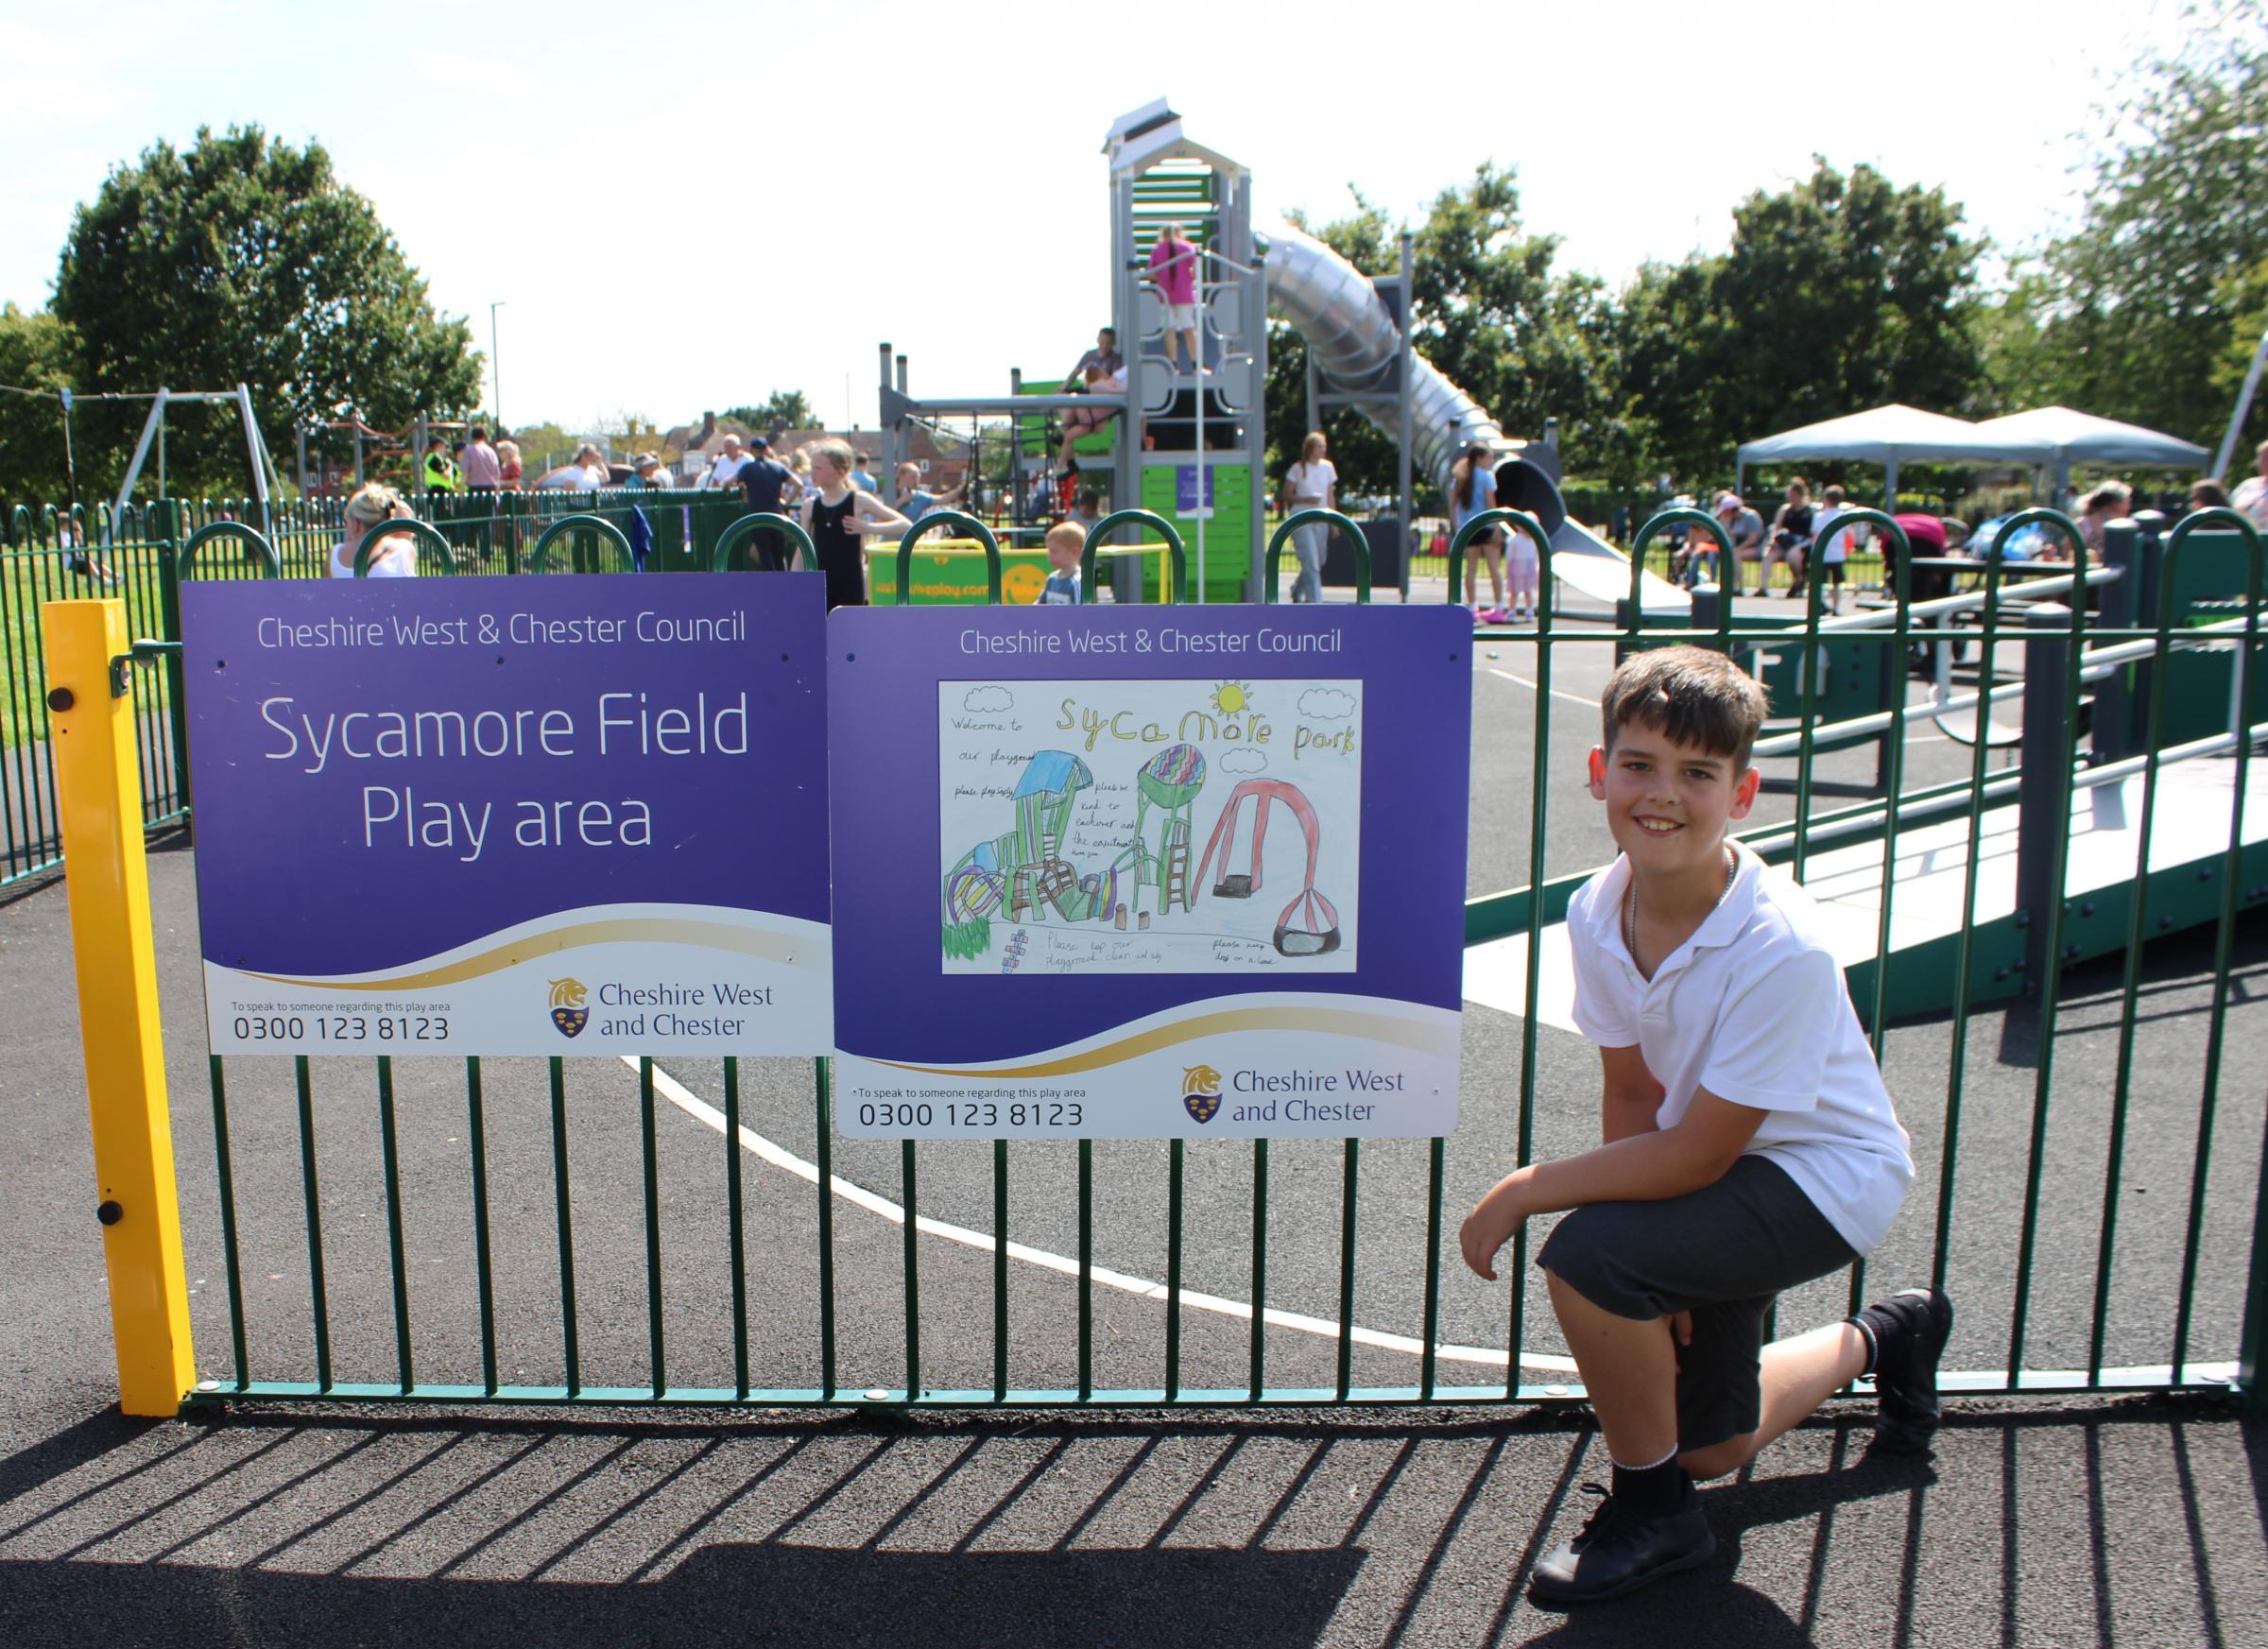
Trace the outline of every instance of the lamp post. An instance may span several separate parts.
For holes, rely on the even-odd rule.
[[[491,416],[501,431],[505,426],[501,416],[500,377],[500,354],[498,347],[497,320],[496,313],[506,301],[495,301],[490,303],[491,334]]]

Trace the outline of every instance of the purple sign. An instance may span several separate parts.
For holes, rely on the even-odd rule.
[[[1455,609],[1232,607],[836,610],[828,627],[837,1005],[836,1125],[868,1136],[1434,1135],[1454,1126],[1458,1048],[1469,723],[1470,619]]]
[[[1198,482],[1199,466],[1193,464],[1176,464],[1177,514],[1185,518],[1199,514]],[[1215,503],[1215,481],[1218,465],[1204,465],[1203,512],[1210,514]]]
[[[816,575],[747,575],[192,583],[181,591],[197,867],[211,1045],[215,1052],[514,1054],[824,1054],[831,1037],[822,584]]]

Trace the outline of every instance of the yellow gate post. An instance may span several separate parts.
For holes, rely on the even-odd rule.
[[[132,697],[113,689],[112,661],[130,651],[123,604],[112,598],[44,603],[48,702],[96,1174],[123,1413],[171,1417],[196,1383],[160,1022]]]

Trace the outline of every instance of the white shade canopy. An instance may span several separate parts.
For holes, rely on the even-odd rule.
[[[2048,406],[1988,421],[1976,426],[1977,432],[2047,440],[2055,450],[2050,461],[2065,472],[2075,463],[2118,464],[2165,469],[2202,470],[2209,463],[2210,454],[2200,445],[2139,426],[2058,406]]]
[[[1783,461],[1836,459],[1881,465],[1894,472],[1900,463],[1934,461],[2041,465],[2056,462],[2056,445],[2042,436],[2005,432],[1897,403],[1743,443],[1737,450],[1738,463],[1744,466]]]

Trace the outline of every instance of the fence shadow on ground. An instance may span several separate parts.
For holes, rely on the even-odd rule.
[[[1412,1423],[1404,1417],[752,1417],[735,1424],[254,1412],[210,1425],[90,1417],[0,1462],[0,1640],[29,1648],[98,1622],[116,1641],[276,1644],[644,1642],[1010,1644],[1615,1643],[1695,1640],[1696,1609],[1709,1611],[1709,1640],[1747,1645],[2043,1641],[2131,1642],[2134,1573],[2144,1561],[2165,1593],[2152,1618],[2185,1642],[2241,1641],[2257,1576],[2230,1572],[2231,1548],[2258,1550],[2268,1511],[2268,1429],[2245,1433],[2252,1503],[2191,1459],[2194,1428],[2227,1441],[2226,1405],[2170,1398],[2069,1412],[1977,1409],[1950,1422],[1936,1459],[1870,1456],[1864,1416],[1845,1409],[1707,1496],[1720,1552],[1706,1569],[1597,1611],[1555,1617],[1523,1601],[1526,1572],[1586,1511],[1575,1485],[1606,1469],[1591,1426],[1566,1412]],[[2158,1528],[2121,1479],[2136,1450],[2171,1451],[2183,1493]]]

